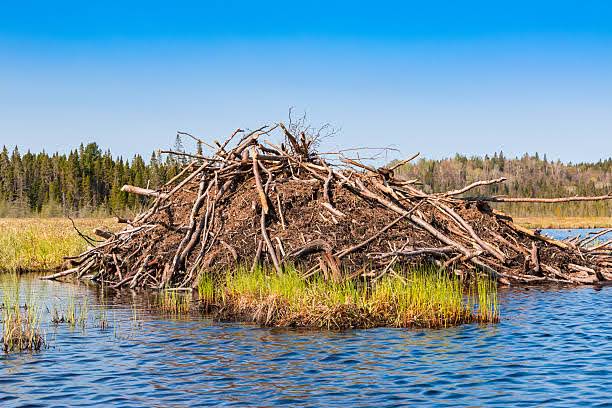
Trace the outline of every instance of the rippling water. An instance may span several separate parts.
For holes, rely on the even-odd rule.
[[[103,306],[98,288],[38,280],[26,276],[21,283],[24,290],[38,294],[45,308],[64,307],[67,295],[77,296],[77,303],[88,298],[90,322],[85,330],[71,329],[66,324],[44,326],[51,348],[35,353],[0,355],[0,406],[147,406],[254,405],[320,406],[324,405],[377,406],[423,405],[428,406],[543,406],[610,406],[612,347],[612,287],[596,288],[590,287],[545,289],[536,287],[504,290],[500,293],[503,318],[500,324],[483,326],[475,324],[440,330],[371,329],[340,332],[318,332],[259,328],[251,325],[218,323],[206,318],[173,318],[148,312],[145,298],[130,293],[106,298]],[[95,324],[100,309],[106,310],[111,328],[101,331]]]

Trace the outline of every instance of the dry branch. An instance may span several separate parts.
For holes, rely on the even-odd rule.
[[[460,189],[438,194],[427,193],[416,187],[416,180],[404,180],[394,176],[394,170],[417,155],[387,168],[376,168],[338,154],[343,164],[334,165],[312,150],[313,138],[290,125],[263,126],[248,133],[239,129],[224,141],[207,144],[217,150],[209,156],[185,155],[193,160],[165,185],[156,190],[127,185],[121,190],[151,199],[149,207],[132,220],[120,220],[129,224],[115,235],[99,229],[96,234],[107,239],[100,244],[87,239],[95,247],[72,259],[76,268],[46,276],[50,280],[72,275],[132,288],[190,288],[203,270],[213,273],[235,267],[238,262],[250,261],[252,271],[259,265],[271,266],[280,274],[288,261],[294,263],[305,277],[318,273],[336,281],[361,275],[376,279],[387,273],[395,273],[395,266],[407,268],[434,261],[443,268],[459,268],[462,274],[486,272],[504,282],[526,283],[545,282],[595,283],[612,274],[612,249],[609,242],[592,247],[583,247],[606,233],[606,231],[572,243],[558,241],[514,224],[511,218],[491,209],[486,202],[532,202],[554,203],[576,201],[608,200],[612,196],[555,198],[457,197],[477,187],[504,182],[504,178],[474,182]],[[261,136],[279,134],[285,142],[276,144],[260,140]]]

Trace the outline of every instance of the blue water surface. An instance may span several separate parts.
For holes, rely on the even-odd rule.
[[[214,405],[258,406],[559,406],[611,406],[612,370],[612,287],[530,287],[502,289],[500,293],[502,321],[494,325],[473,324],[438,330],[412,330],[384,328],[338,332],[268,329],[246,324],[219,323],[207,318],[180,318],[151,313],[144,297],[135,293],[125,293],[101,297],[99,288],[82,285],[40,281],[32,277],[23,277],[22,293],[35,293],[44,300],[41,305],[47,310],[64,305],[68,296],[76,297],[80,305],[87,298],[89,313],[86,329],[44,324],[50,348],[34,353],[0,355],[0,407],[39,406],[187,407]],[[95,324],[105,314],[111,327],[103,331]]]

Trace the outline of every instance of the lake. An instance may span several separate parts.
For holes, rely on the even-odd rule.
[[[29,292],[40,299],[49,348],[35,353],[0,354],[0,406],[67,406],[184,407],[213,405],[264,406],[347,406],[510,406],[610,406],[612,346],[612,287],[545,287],[504,288],[500,290],[501,323],[493,325],[473,324],[438,330],[374,329],[337,332],[267,329],[247,324],[219,323],[205,317],[180,317],[151,312],[150,303],[155,299],[129,292],[102,294],[100,289],[89,285],[42,281],[31,275],[25,275],[20,283],[24,300]],[[55,307],[62,311],[71,297],[80,305],[87,299],[88,322],[85,328],[49,324],[50,313]],[[111,326],[104,330],[95,326],[104,315]]]

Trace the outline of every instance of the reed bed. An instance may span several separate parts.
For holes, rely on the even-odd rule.
[[[350,280],[337,283],[318,277],[305,281],[296,269],[288,268],[281,274],[260,268],[251,271],[245,268],[239,268],[222,276],[213,277],[203,273],[198,280],[198,298],[202,306],[209,309],[214,305],[218,319],[226,320],[245,320],[272,327],[302,327],[328,329],[366,328],[383,326],[407,328],[412,327],[436,328],[474,322],[486,323],[499,321],[499,310],[497,302],[497,284],[489,278],[478,278],[467,285],[453,274],[431,268],[423,268],[408,272],[397,272],[373,283]]]
[[[157,298],[158,300],[158,310],[173,315],[183,315],[189,313],[192,307],[191,293],[182,293],[178,291],[171,291],[165,290],[160,293]]]
[[[515,223],[527,228],[546,228],[568,229],[583,228],[608,228],[612,227],[612,216],[605,217],[601,216],[575,217],[534,216],[527,217],[514,217]]]
[[[59,269],[64,262],[64,257],[78,254],[85,250],[87,245],[74,229],[69,219],[57,218],[24,218],[8,219],[0,219],[0,271],[16,272],[31,271],[45,271]],[[83,233],[90,233],[94,227],[102,225],[114,225],[114,220],[108,219],[76,219],[75,224]],[[118,229],[115,225],[112,229]]]
[[[2,279],[1,285],[2,293],[2,325],[1,342],[4,353],[16,351],[37,351],[44,347],[46,343],[44,334],[41,330],[41,310],[30,294],[26,294],[27,298],[23,307],[20,305],[21,293],[19,281],[17,276],[10,274]]]

